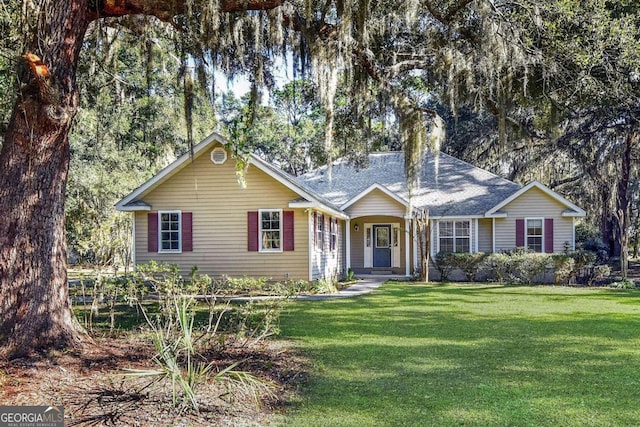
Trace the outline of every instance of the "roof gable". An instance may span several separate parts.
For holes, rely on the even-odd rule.
[[[220,135],[216,133],[213,133],[195,146],[192,153],[188,152],[179,157],[179,158],[164,168],[150,179],[138,187],[118,202],[115,206],[117,210],[126,211],[151,210],[149,205],[144,206],[144,202],[137,200],[170,178],[188,165],[190,161],[200,155],[210,146],[216,143],[222,144],[226,144],[226,140]]]
[[[394,192],[390,191],[385,187],[379,184],[375,183],[366,189],[355,196],[340,207],[343,211],[346,209],[367,196],[377,189],[395,201],[404,206],[407,207],[409,206],[409,202]]]
[[[571,217],[582,217],[586,216],[586,212],[557,193],[546,186],[537,181],[533,181],[531,182],[497,204],[486,212],[486,216],[490,217],[495,216],[504,216],[504,214],[498,211],[524,194],[535,188],[543,192],[543,193],[567,208],[562,214],[562,216]]]
[[[213,133],[193,148],[193,157],[190,153],[186,153],[122,199],[116,205],[116,209],[123,211],[132,211],[149,210],[152,208],[140,199],[189,165],[193,159],[198,157],[213,145],[218,144],[225,146],[229,143],[225,138],[217,133]],[[250,165],[254,166],[301,197],[310,201],[313,206],[329,212],[338,217],[346,218],[345,214],[303,185],[296,181],[294,177],[261,159],[256,154],[250,154]]]

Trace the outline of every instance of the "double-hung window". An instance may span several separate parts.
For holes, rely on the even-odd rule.
[[[534,218],[532,219],[526,219],[526,245],[529,250],[535,252],[543,252],[543,218]]]
[[[335,251],[337,248],[337,233],[338,223],[337,219],[331,218],[330,219],[330,247],[331,251]]]
[[[282,210],[259,210],[259,233],[260,251],[265,252],[282,252],[282,238]]]
[[[324,215],[317,212],[316,217],[316,246],[319,250],[323,250],[324,246]]]
[[[466,220],[460,221],[440,221],[438,225],[439,247],[439,251],[444,252],[470,252],[470,242],[471,244],[470,232],[471,228],[470,221]]]
[[[182,252],[181,237],[181,211],[161,211],[159,214],[159,252]]]

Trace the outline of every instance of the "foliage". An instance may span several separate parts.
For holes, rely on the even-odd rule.
[[[198,403],[196,395],[197,387],[208,380],[213,363],[207,363],[201,360],[197,360],[198,356],[195,352],[194,347],[193,327],[194,321],[194,312],[192,308],[192,301],[188,298],[175,298],[174,303],[174,321],[166,324],[155,323],[145,314],[148,324],[152,328],[153,343],[157,352],[153,359],[159,369],[125,369],[128,375],[136,377],[156,377],[161,381],[168,381],[171,386],[174,407],[179,403],[188,405],[197,411]]]
[[[456,269],[460,269],[465,275],[468,281],[473,281],[475,278],[481,264],[486,255],[482,252],[476,253],[466,253],[438,252],[435,259],[437,267],[441,274],[441,277],[443,281],[448,279],[451,272]]]
[[[197,411],[199,406],[197,394],[198,387],[209,381],[225,381],[230,383],[232,393],[241,393],[257,397],[260,392],[269,391],[269,384],[237,369],[246,360],[240,360],[217,372],[213,371],[214,363],[207,360],[206,354],[212,351],[223,351],[227,345],[253,346],[259,341],[279,332],[278,324],[282,306],[287,299],[274,299],[262,303],[250,302],[231,305],[229,295],[223,297],[225,288],[220,281],[198,273],[198,269],[194,267],[188,280],[182,279],[176,266],[163,263],[151,262],[139,266],[138,272],[131,276],[118,277],[99,274],[93,281],[81,280],[80,294],[85,323],[93,332],[93,318],[98,312],[102,304],[106,304],[109,312],[109,332],[114,333],[117,315],[122,315],[115,309],[124,302],[135,307],[139,317],[143,317],[151,331],[152,340],[157,353],[153,359],[158,368],[152,369],[127,369],[128,376],[152,378],[149,385],[159,382],[170,385],[174,405],[185,405]],[[203,299],[207,317],[205,322],[197,321],[199,310],[195,297]],[[151,292],[158,304],[149,304],[144,297]],[[89,297],[86,292],[86,283],[94,283]],[[90,311],[87,317],[86,304],[91,301]],[[122,324],[126,319],[118,319]]]
[[[455,254],[452,252],[447,252],[441,251],[436,254],[435,259],[435,264],[440,274],[442,280],[444,281],[448,279],[449,275],[455,267]]]
[[[636,284],[631,280],[627,279],[622,279],[622,280],[610,283],[608,287],[619,289],[633,289],[637,288]]]
[[[503,282],[517,284],[521,283],[528,284],[534,283],[534,279],[542,280],[541,274],[544,274],[548,266],[553,265],[551,255],[529,252],[523,249],[516,249],[516,250],[500,253],[493,253],[487,256],[484,263],[485,268],[492,272],[496,280]]]
[[[553,268],[554,276],[554,281],[555,285],[566,284],[571,284],[579,272],[576,268],[576,258],[570,254],[566,254],[553,254],[552,257],[554,269]]]
[[[589,286],[593,286],[600,280],[610,276],[611,272],[611,268],[607,265],[594,265],[586,271],[586,273],[584,276],[586,280],[586,284]]]
[[[355,272],[354,273],[353,269],[349,268],[347,271],[346,281],[350,282],[354,280]]]
[[[334,293],[338,290],[336,286],[337,281],[333,279],[329,278],[330,279],[320,279],[313,282],[310,291],[312,293],[320,294],[329,293]]]
[[[609,253],[608,249],[600,237],[589,239],[583,242],[581,246],[583,250],[591,253],[595,255],[595,259],[594,262],[601,264],[607,262],[609,259]]]

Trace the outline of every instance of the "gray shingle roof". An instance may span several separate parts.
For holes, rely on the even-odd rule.
[[[482,215],[507,197],[519,190],[521,186],[482,169],[443,153],[437,154],[427,153],[424,158],[419,190],[414,193],[413,206],[419,208],[429,208],[431,216],[449,216]],[[358,170],[344,159],[336,161],[332,168],[332,181],[328,180],[326,166],[322,167],[296,178],[298,182],[314,191],[335,206],[341,206],[373,184],[379,184],[408,201],[409,197],[404,170],[404,155],[401,151],[369,154],[369,167]]]

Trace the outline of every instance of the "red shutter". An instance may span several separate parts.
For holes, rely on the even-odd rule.
[[[247,226],[248,234],[248,251],[258,251],[258,211],[248,211],[248,222]]]
[[[147,252],[158,252],[158,212],[148,212],[148,240],[147,245],[148,243]]]
[[[525,223],[524,219],[516,219],[516,247],[524,247],[525,245]]]
[[[545,218],[544,223],[544,251],[547,253],[554,253],[554,229],[553,218]]]
[[[325,247],[325,217],[324,215],[320,215],[320,217],[321,225],[320,223],[321,229],[321,238],[320,247],[323,251]]]
[[[181,218],[182,238],[182,252],[189,252],[193,251],[193,246],[192,239],[193,241],[192,228],[192,212],[182,212]]]
[[[283,251],[294,251],[294,211],[283,211]]]

